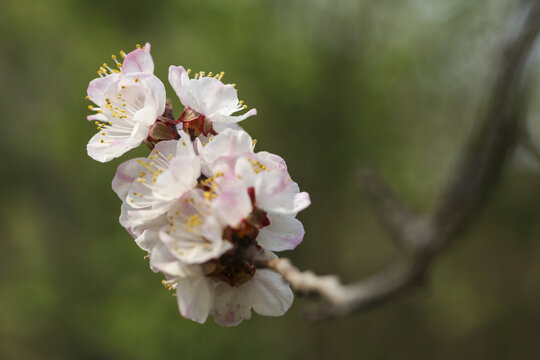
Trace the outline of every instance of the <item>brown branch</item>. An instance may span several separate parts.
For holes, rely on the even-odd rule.
[[[450,184],[432,215],[424,219],[412,213],[408,208],[375,173],[364,171],[361,176],[372,201],[374,209],[388,233],[401,244],[405,244],[411,249],[402,261],[368,278],[349,285],[343,285],[335,275],[319,276],[310,271],[300,271],[287,259],[257,259],[257,266],[270,268],[282,275],[296,292],[318,294],[323,301],[310,311],[311,317],[317,319],[348,314],[389,300],[420,281],[429,265],[441,249],[468,227],[486,203],[488,196],[497,182],[504,164],[516,142],[520,119],[524,107],[522,94],[525,62],[540,30],[540,0],[530,0],[528,4],[528,12],[520,32],[505,48],[488,110],[480,127],[470,140],[455,178]]]

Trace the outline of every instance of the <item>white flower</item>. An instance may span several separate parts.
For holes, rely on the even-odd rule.
[[[189,74],[182,66],[170,66],[169,71],[169,81],[185,108],[179,120],[183,122],[184,130],[194,137],[219,133],[227,128],[234,127],[236,123],[245,119],[257,113],[256,109],[252,109],[242,115],[232,115],[235,113],[247,107],[239,100],[234,85],[222,83],[220,79],[224,75],[222,73],[214,77],[206,76],[202,73],[196,74],[196,78],[190,79]]]
[[[165,89],[163,83],[153,74],[154,66],[150,51],[150,44],[146,44],[143,48],[139,48],[126,55],[123,64],[118,63],[120,71],[102,67],[98,73],[100,77],[90,82],[87,92],[89,99],[95,103],[98,107],[88,107],[98,113],[87,117],[89,121],[95,121],[98,128],[98,133],[92,137],[88,144],[87,149],[89,156],[98,161],[103,162],[109,161],[140,145],[147,137],[150,129],[157,119],[165,110]]]
[[[287,311],[293,302],[294,296],[289,285],[284,282],[280,275],[266,269],[253,269],[253,273],[247,281],[234,286],[213,276],[208,276],[207,266],[195,265],[188,265],[179,261],[166,246],[158,245],[150,256],[150,261],[154,268],[166,274],[167,280],[163,283],[171,290],[175,290],[178,301],[178,306],[183,317],[187,318],[200,323],[204,323],[210,314],[218,324],[225,326],[234,326],[251,318],[251,308],[260,315],[271,316],[281,316]]]
[[[291,290],[277,275],[268,270],[256,269],[248,253],[255,251],[266,252],[291,249],[297,246],[302,239],[304,231],[301,223],[295,219],[296,213],[309,205],[309,195],[299,192],[298,187],[290,178],[283,159],[265,152],[253,153],[253,141],[243,130],[226,130],[205,144],[196,139],[197,148],[201,161],[202,176],[196,189],[187,192],[168,210],[167,223],[160,232],[160,241],[155,242],[150,255],[151,268],[166,274],[166,286],[176,289],[180,310],[183,316],[202,323],[210,313],[218,323],[224,325],[235,325],[251,316],[251,309],[263,315],[280,316],[291,306],[293,296]]]
[[[230,222],[234,227],[234,220],[247,217],[255,208],[264,211],[271,225],[261,229],[257,240],[264,248],[274,251],[280,251],[294,249],[302,240],[304,232],[301,222],[296,219],[297,213],[310,205],[309,195],[304,192],[300,192],[297,184],[290,178],[285,161],[278,156],[267,152],[253,153],[253,142],[251,138],[246,132],[237,130],[226,130],[205,146],[201,146],[200,142],[196,142],[203,164],[202,172],[213,174],[220,173],[229,174],[229,177],[222,177],[216,180],[217,185],[230,190],[224,191],[217,198],[214,206],[225,218],[235,215]],[[253,206],[241,211],[239,207],[232,206],[231,201],[240,201],[238,196],[233,196],[230,189],[237,193],[242,191],[250,197]],[[237,183],[234,187],[230,185],[231,180]],[[238,213],[230,209],[236,209]]]
[[[200,159],[194,152],[193,146],[189,138],[185,133],[181,132],[181,140],[162,141],[158,143],[147,158],[137,158],[122,163],[118,168],[112,183],[113,189],[123,202],[121,210],[120,222],[135,238],[140,247],[149,252],[157,239],[157,232],[167,223],[166,214],[174,203],[186,192],[194,188],[200,175]]]

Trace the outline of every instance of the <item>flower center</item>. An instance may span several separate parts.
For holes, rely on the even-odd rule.
[[[167,100],[164,112],[161,116],[157,118],[155,122],[150,128],[149,133],[147,137],[144,141],[148,148],[153,149],[158,142],[166,140],[178,140],[180,137],[176,129],[176,124],[179,122],[174,119],[174,115],[172,106],[169,99]]]
[[[242,221],[239,225],[234,228],[230,227],[225,228],[223,232],[223,239],[230,241],[235,247],[217,259],[210,260],[203,265],[203,270],[206,276],[218,280],[223,281],[232,286],[239,286],[251,279],[255,275],[256,269],[254,265],[246,256],[246,252],[253,247],[260,249],[256,240],[260,229],[271,224],[265,211],[254,206],[251,214]],[[249,188],[248,191],[253,204],[255,201],[254,188]]]
[[[208,134],[217,135],[215,131],[212,126],[212,122],[204,115],[199,113],[191,108],[187,107],[179,117],[178,122],[183,122],[183,130],[190,135],[193,140],[201,134],[208,137]]]

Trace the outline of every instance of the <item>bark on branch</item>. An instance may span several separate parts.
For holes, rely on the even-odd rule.
[[[420,281],[436,255],[453,239],[468,227],[485,204],[489,194],[500,177],[501,170],[517,141],[519,124],[524,108],[522,91],[525,64],[535,39],[540,31],[540,0],[532,0],[527,3],[527,13],[524,23],[515,38],[509,42],[503,52],[489,107],[479,128],[466,146],[461,163],[454,173],[457,174],[443,194],[433,214],[422,218],[416,215],[395,195],[381,178],[371,171],[362,171],[362,179],[372,201],[374,210],[389,233],[398,243],[409,248],[403,260],[376,274],[352,284],[343,285],[335,275],[319,276],[310,271],[300,271],[287,259],[257,259],[257,266],[270,268],[282,275],[296,292],[316,294],[323,300],[307,314],[314,319],[345,315],[391,299]]]

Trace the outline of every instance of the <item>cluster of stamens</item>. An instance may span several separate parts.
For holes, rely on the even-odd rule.
[[[247,159],[253,167],[253,169],[256,174],[262,171],[268,171],[268,170],[267,166],[263,164],[259,161],[256,161],[250,158],[247,158]]]

